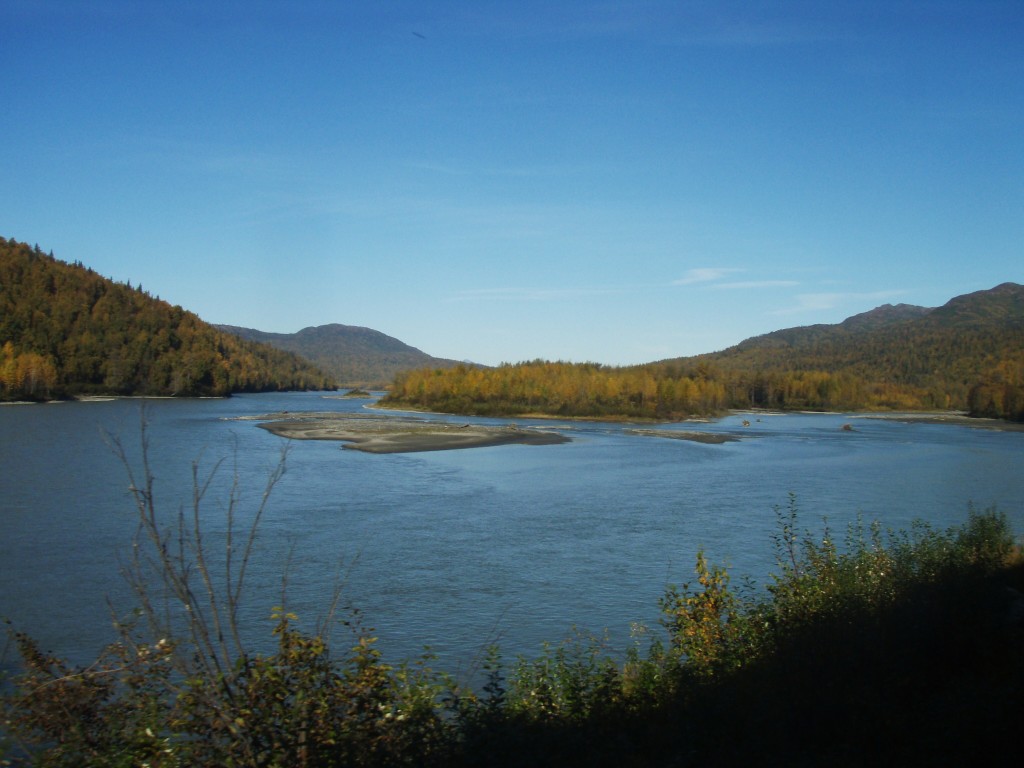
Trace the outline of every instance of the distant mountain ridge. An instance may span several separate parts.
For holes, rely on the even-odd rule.
[[[837,324],[817,324],[791,327],[748,338],[733,346],[719,352],[703,353],[693,357],[704,359],[724,359],[741,356],[744,352],[763,349],[806,349],[826,341],[847,340],[859,335],[872,333],[897,324],[921,318],[932,312],[931,308],[905,304],[885,304],[871,310],[851,316]]]
[[[315,364],[335,377],[342,386],[381,389],[390,384],[398,372],[420,368],[448,368],[463,364],[459,361],[434,357],[381,332],[366,327],[338,324],[306,327],[293,334],[276,333],[229,325],[216,325],[218,329],[248,340],[265,343],[280,349],[295,353]]]
[[[900,303],[895,305],[889,304],[882,305],[876,308],[850,317],[838,324],[852,331],[870,331],[880,327],[902,321],[919,318],[931,312],[931,308]]]
[[[934,310],[934,316],[961,326],[965,326],[989,323],[999,323],[1018,328],[1024,327],[1024,286],[1007,281],[991,289],[979,291],[955,297],[941,307]]]
[[[907,305],[885,305],[829,326],[822,324],[784,329],[751,338],[719,352],[662,361],[654,365],[688,369],[700,365],[711,365],[726,371],[743,372],[752,377],[789,372],[823,371],[850,374],[868,382],[905,387],[932,393],[936,407],[967,409],[976,414],[1001,415],[1020,412],[1024,404],[1018,404],[1016,393],[1024,388],[1024,286],[1009,281],[989,289],[958,296],[936,309]]]
[[[937,365],[983,369],[982,358],[1014,358],[1021,353],[1021,335],[1024,331],[1024,286],[1007,282],[990,289],[954,297],[941,307],[929,308],[904,304],[887,304],[849,318],[839,323],[792,327],[749,338],[725,350],[675,360],[703,360],[734,368],[809,370],[833,370],[853,367],[893,374],[898,370],[901,381],[913,383],[934,373]]]

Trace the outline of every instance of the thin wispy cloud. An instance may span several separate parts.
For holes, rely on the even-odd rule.
[[[695,268],[687,271],[683,277],[672,281],[671,285],[680,286],[712,282],[720,280],[729,275],[744,271],[737,268]]]
[[[888,290],[864,293],[844,292],[831,292],[798,294],[794,298],[795,304],[772,312],[773,315],[788,315],[808,312],[829,310],[853,304],[859,304],[883,302],[903,295],[907,292],[900,290]]]
[[[426,161],[411,162],[408,167],[414,170],[450,176],[470,176],[520,178],[543,178],[576,176],[598,172],[608,172],[618,170],[619,166],[598,163],[580,164],[561,164],[557,163],[530,165],[481,165]]]
[[[619,289],[601,288],[534,288],[506,287],[500,288],[473,289],[461,291],[455,294],[453,299],[462,301],[471,300],[541,301],[551,301],[592,296],[603,296],[620,293]]]
[[[798,281],[790,280],[762,280],[760,281],[741,281],[717,283],[709,287],[717,289],[754,289],[773,288],[794,287],[800,284]]]
[[[729,276],[747,271],[740,268],[707,267],[690,269],[682,278],[672,281],[672,286],[702,285],[707,288],[726,290],[755,290],[777,288],[790,288],[800,285],[800,281],[792,280],[773,279],[757,280],[724,280]]]
[[[465,176],[470,175],[474,172],[469,168],[456,166],[442,163],[430,162],[413,162],[409,167],[416,170],[453,176]]]

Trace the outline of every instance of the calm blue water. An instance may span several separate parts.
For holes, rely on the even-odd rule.
[[[969,504],[1000,507],[1024,533],[1024,434],[821,414],[754,416],[746,429],[736,415],[711,424],[670,425],[662,428],[743,434],[744,441],[715,445],[631,435],[620,424],[543,422],[567,430],[574,442],[551,446],[516,446],[411,454],[373,455],[341,450],[339,442],[291,442],[284,475],[271,499],[260,533],[245,606],[247,626],[260,638],[269,637],[271,607],[281,602],[282,572],[288,565],[288,603],[310,627],[325,612],[334,584],[344,579],[344,601],[358,607],[390,660],[413,657],[429,644],[450,672],[465,671],[489,642],[499,641],[507,657],[535,654],[544,640],[559,641],[576,626],[595,633],[607,629],[613,651],[628,643],[631,622],[657,623],[657,602],[666,584],[688,581],[697,549],[762,583],[774,565],[775,506],[786,507],[789,493],[796,494],[804,526],[817,530],[824,514],[839,533],[860,514],[898,529],[920,517],[942,528],[964,521]],[[0,613],[41,640],[45,647],[85,663],[113,636],[108,599],[119,612],[132,602],[118,571],[134,529],[126,472],[105,442],[104,432],[118,436],[138,459],[141,400],[0,407]],[[245,395],[225,400],[145,401],[158,507],[171,515],[189,504],[192,462],[198,460],[202,477],[224,460],[202,508],[211,542],[222,532],[230,478],[236,473],[243,491],[242,511],[252,509],[286,442],[235,416],[285,410],[360,410],[365,403],[309,394]]]

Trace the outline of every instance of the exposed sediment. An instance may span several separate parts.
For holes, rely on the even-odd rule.
[[[729,434],[661,429],[630,429],[625,431],[630,434],[696,442],[708,444],[722,444],[728,442],[738,442],[741,438]]]
[[[257,425],[281,437],[304,440],[330,440],[344,442],[343,448],[379,454],[460,449],[514,444],[537,445],[549,445],[569,442],[570,438],[550,430],[519,427],[515,425],[492,426],[365,414],[311,413],[292,413],[285,412],[245,418],[262,422]]]

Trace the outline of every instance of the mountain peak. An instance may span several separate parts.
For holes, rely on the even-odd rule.
[[[370,328],[333,323],[303,328],[295,334],[270,333],[253,329],[224,326],[219,327],[244,338],[263,342],[300,355],[330,372],[345,386],[356,386],[364,388],[382,388],[388,385],[399,371],[428,367],[445,368],[459,365],[457,361],[433,357],[395,338]]]
[[[991,289],[982,290],[955,297],[935,310],[934,317],[947,322],[962,324],[973,324],[987,322],[1008,322],[1018,326],[1024,324],[1024,286],[1011,282],[1004,282]]]
[[[901,321],[918,318],[931,312],[931,308],[901,303],[896,305],[890,304],[885,304],[868,311],[854,315],[841,322],[838,325],[849,330],[858,331],[872,330],[879,327]]]

